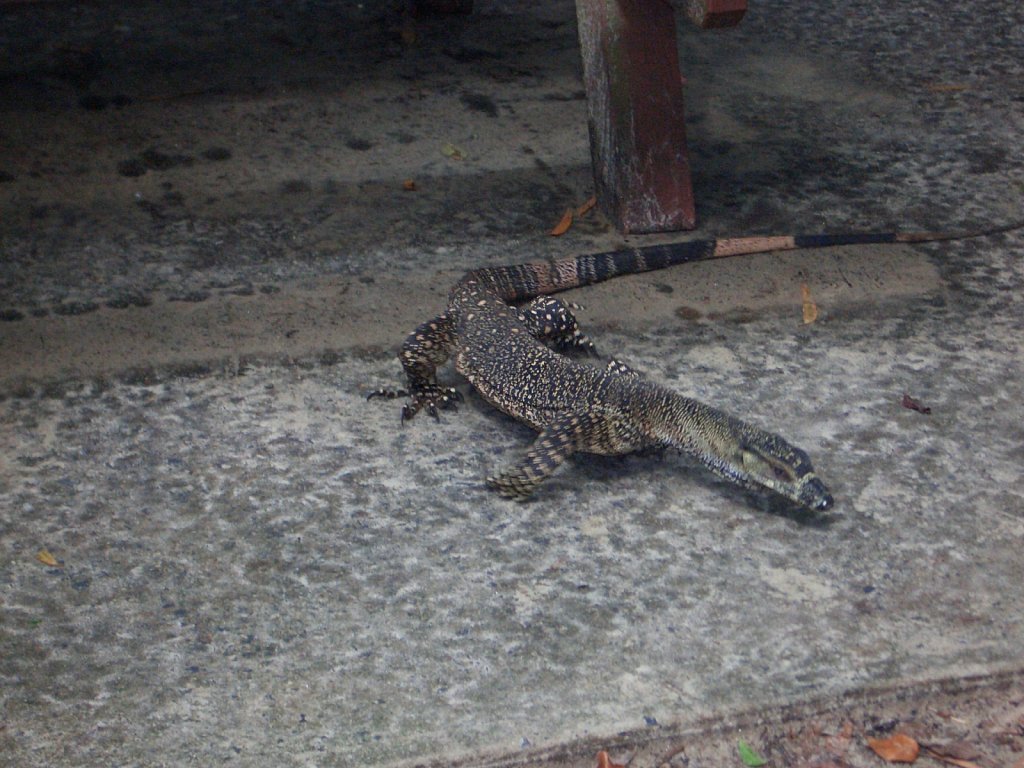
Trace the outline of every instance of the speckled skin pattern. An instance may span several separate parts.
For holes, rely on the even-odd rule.
[[[371,395],[410,396],[402,411],[403,424],[423,408],[436,418],[440,409],[453,409],[461,397],[454,388],[441,388],[436,381],[436,368],[453,356],[456,370],[468,379],[484,399],[506,413],[530,425],[541,433],[520,463],[487,480],[488,486],[509,498],[526,498],[576,451],[615,456],[656,447],[672,447],[693,456],[713,472],[745,487],[771,490],[809,509],[824,510],[833,506],[832,496],[816,474],[806,453],[781,438],[695,400],[677,394],[613,360],[602,370],[575,361],[549,347],[595,349],[581,331],[569,308],[557,300],[537,296],[612,279],[618,275],[649,271],[714,255],[715,241],[695,241],[678,246],[583,256],[551,262],[475,270],[464,276],[452,290],[446,313],[418,327],[405,342],[399,355],[409,383],[409,392],[380,391]],[[539,298],[524,311],[506,302]],[[793,245],[765,244],[758,238],[757,251]],[[729,241],[727,251],[737,253],[736,241]]]
[[[456,368],[489,403],[541,432],[526,456],[514,467],[488,479],[488,485],[506,497],[525,498],[575,452],[618,455],[656,447],[672,447],[695,457],[713,472],[747,488],[769,489],[809,509],[826,510],[834,500],[815,472],[807,453],[775,435],[646,380],[642,375],[613,359],[603,371],[572,360],[561,352],[578,348],[596,355],[594,344],[582,333],[569,307],[546,295],[619,277],[711,258],[837,245],[945,241],[1002,233],[1022,228],[1017,222],[976,233],[854,233],[699,240],[471,271],[451,290],[447,312],[415,329],[402,346],[400,358],[408,380],[409,391],[378,390],[374,395],[411,397],[402,410],[403,423],[425,408],[436,419],[440,410],[453,410],[462,398],[457,389],[437,385],[435,370],[453,356]],[[532,299],[524,311],[509,304]]]

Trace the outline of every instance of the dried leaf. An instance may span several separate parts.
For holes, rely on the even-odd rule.
[[[767,764],[767,760],[758,754],[748,743],[741,739],[738,742],[737,746],[740,757],[744,764],[750,768],[758,768]]]
[[[403,189],[406,191],[416,191],[416,182],[412,179],[407,179],[403,181]]]
[[[931,413],[931,408],[922,404],[907,394],[905,392],[902,397],[901,405],[905,408],[919,412],[926,415]]]
[[[595,207],[597,200],[596,196],[591,196],[590,198],[577,208],[575,213],[577,218],[581,217]]]
[[[573,209],[568,207],[560,220],[549,233],[552,236],[561,236],[571,227],[573,219]]]
[[[462,160],[466,157],[461,149],[453,144],[447,143],[443,145],[441,150],[442,154],[447,157],[454,160]]]
[[[919,754],[920,748],[916,740],[904,734],[898,733],[884,739],[868,739],[868,746],[883,759],[889,762],[914,763]]]
[[[52,567],[59,567],[59,563],[55,557],[46,549],[41,549],[35,556],[38,561],[47,566]]]
[[[606,751],[603,750],[598,752],[597,756],[598,768],[625,768],[624,765],[611,762],[609,755]]]
[[[811,297],[810,289],[807,283],[801,284],[802,300],[802,306],[803,324],[809,324],[814,323],[818,316],[818,309]]]

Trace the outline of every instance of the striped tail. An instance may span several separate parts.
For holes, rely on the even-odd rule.
[[[865,233],[775,236],[760,236],[678,242],[584,255],[546,262],[538,262],[473,270],[462,278],[458,285],[474,282],[487,285],[505,301],[516,302],[608,280],[618,276],[658,270],[690,262],[780,251],[850,245],[935,242],[966,239],[997,234],[1024,228],[1024,221],[983,230],[957,232],[911,232]]]

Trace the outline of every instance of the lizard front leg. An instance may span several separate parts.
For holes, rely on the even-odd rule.
[[[530,495],[535,488],[559,468],[570,456],[579,451],[616,452],[602,449],[608,446],[613,425],[604,412],[566,413],[542,429],[535,441],[520,462],[496,476],[488,477],[487,486],[508,498],[523,499]]]
[[[524,499],[528,496],[568,458],[577,450],[577,433],[580,426],[576,418],[562,420],[543,429],[529,450],[519,463],[497,475],[486,478],[488,487],[507,498]]]
[[[621,455],[654,446],[652,440],[617,409],[597,408],[583,413],[564,413],[542,429],[535,441],[520,462],[496,476],[487,478],[488,487],[509,498],[522,499],[528,496],[567,459],[575,453],[584,452],[606,455]],[[612,365],[624,368],[628,373],[622,375],[640,376],[614,360]]]
[[[441,387],[436,383],[436,369],[447,360],[455,341],[453,321],[446,313],[420,325],[404,341],[399,355],[408,383],[408,390],[377,390],[369,395],[368,399],[376,397],[394,398],[409,396],[409,401],[402,407],[401,418],[403,423],[412,418],[423,408],[435,419],[439,418],[439,410],[456,409],[456,403],[462,401],[462,396],[455,388]]]

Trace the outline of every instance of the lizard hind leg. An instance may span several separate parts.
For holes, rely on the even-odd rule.
[[[370,393],[367,398],[382,397],[390,399],[409,396],[409,401],[402,407],[401,418],[402,422],[412,419],[419,411],[425,409],[430,416],[439,420],[439,410],[456,410],[458,402],[462,401],[462,396],[455,388],[439,386],[436,380],[436,369],[447,360],[454,342],[454,324],[448,315],[442,315],[417,327],[404,341],[399,355],[408,383],[408,388],[399,390],[381,389]]]
[[[574,351],[581,351],[594,357],[598,356],[594,343],[581,331],[578,321],[571,310],[577,306],[568,304],[557,298],[549,296],[539,296],[528,305],[519,310],[520,320],[533,337],[559,352]]]

